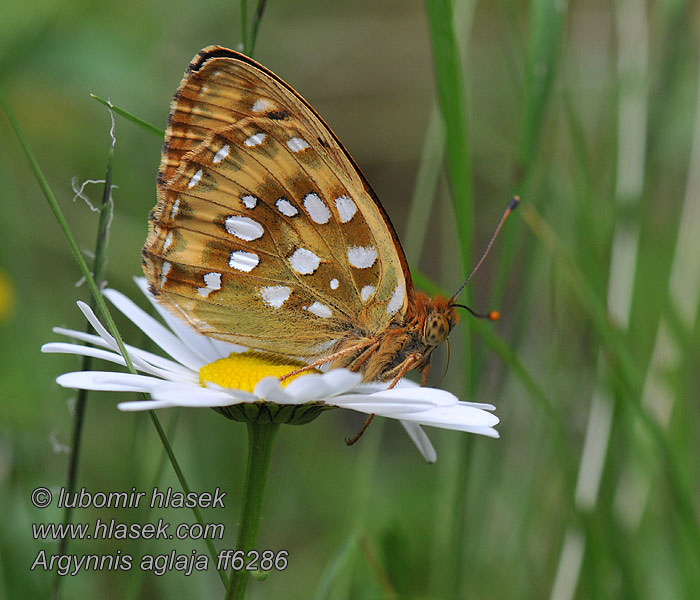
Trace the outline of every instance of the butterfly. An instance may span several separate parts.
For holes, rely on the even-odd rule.
[[[142,251],[143,268],[152,294],[169,310],[189,322],[199,333],[262,351],[305,359],[313,366],[328,364],[360,372],[366,381],[397,382],[411,369],[421,371],[424,383],[433,351],[445,340],[458,321],[455,299],[440,296],[430,297],[414,286],[400,241],[381,203],[349,153],[313,108],[285,82],[249,57],[217,45],[202,49],[192,61],[172,101],[157,181],[157,204],[150,215],[148,236]]]

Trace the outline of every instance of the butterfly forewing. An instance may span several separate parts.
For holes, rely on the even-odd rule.
[[[169,120],[161,171],[163,179],[167,180],[179,166],[182,156],[203,141],[208,133],[239,122],[243,118],[263,115],[272,120],[284,120],[292,115],[304,123],[308,132],[321,146],[321,151],[333,159],[338,170],[343,171],[352,179],[363,180],[355,166],[347,159],[346,154],[331,131],[308,104],[289,86],[266,69],[245,56],[220,47],[211,47],[202,50],[192,62],[175,96]]]
[[[294,91],[261,66],[232,51],[210,47],[196,57],[177,92],[170,117],[158,181],[158,197],[144,251],[144,269],[152,289],[164,303],[204,333],[259,349],[297,356],[323,355],[341,335],[359,326],[374,336],[406,310],[406,292],[411,280],[393,228],[355,164],[322,120]]]

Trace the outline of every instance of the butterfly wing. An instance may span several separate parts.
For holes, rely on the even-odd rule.
[[[396,233],[366,180],[334,134],[309,105],[284,82],[246,56],[217,46],[203,49],[192,62],[173,100],[158,178],[158,203],[151,215],[149,233],[143,251],[144,270],[151,289],[170,310],[183,317],[202,333],[257,349],[297,356],[321,356],[339,339],[357,327],[372,337],[406,312],[410,275]]]

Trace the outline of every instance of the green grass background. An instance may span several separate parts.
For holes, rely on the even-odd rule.
[[[249,587],[249,598],[557,598],[700,598],[700,547],[698,534],[700,341],[697,319],[697,247],[675,248],[682,213],[690,232],[700,229],[700,217],[682,209],[699,204],[700,156],[691,154],[698,111],[698,3],[673,0],[650,2],[456,2],[454,25],[447,1],[270,2],[261,26],[254,57],[288,81],[321,113],[360,164],[390,214],[421,284],[456,290],[473,256],[480,251],[511,194],[519,193],[524,201],[468,292],[475,308],[500,308],[503,320],[494,326],[463,318],[443,385],[465,400],[492,402],[498,407],[500,441],[428,429],[439,456],[437,465],[425,465],[397,422],[375,422],[358,445],[347,449],[342,439],[356,431],[363,418],[334,410],[306,427],[283,427],[276,441],[258,547],[289,550],[289,568]],[[240,44],[240,8],[236,2],[167,2],[114,3],[5,0],[0,8],[0,82],[82,249],[93,249],[98,217],[72,195],[70,181],[103,178],[109,149],[109,114],[88,95],[94,93],[162,128],[171,97],[190,58],[205,44]],[[39,354],[40,344],[55,339],[51,326],[85,327],[75,301],[89,296],[70,252],[5,117],[0,118],[0,297],[11,298],[0,314],[0,496],[2,503],[0,589],[8,598],[47,597],[53,574],[28,571],[39,549],[55,552],[55,545],[31,539],[31,522],[61,521],[60,511],[30,506],[31,489],[64,486],[74,393],[57,387],[55,376],[79,368],[78,358]],[[113,491],[178,485],[147,416],[119,413],[114,394],[93,393],[87,406],[78,487]],[[227,489],[226,509],[205,511],[205,521],[226,523],[226,536],[216,547],[234,546],[245,462],[246,428],[204,409],[160,414],[190,484],[196,490]],[[160,140],[117,117],[113,173],[115,203],[106,274],[109,285],[137,297],[131,278],[140,273],[139,254],[154,198]],[[159,576],[129,572],[87,572],[61,582],[63,598],[159,598],[223,597],[216,573]],[[68,551],[75,554],[207,552],[203,542],[157,542],[72,541]],[[194,521],[190,511],[78,510],[74,520]],[[586,434],[593,448],[602,449],[599,493],[577,482]],[[580,571],[566,562],[565,538],[584,545]],[[610,409],[609,442],[603,421],[588,419],[593,406]],[[668,332],[668,360],[658,363],[659,326]],[[126,342],[146,343],[128,323],[117,322]],[[660,426],[652,415],[670,398],[670,422]],[[640,408],[650,376],[661,386],[646,396],[652,410]],[[649,491],[644,502],[630,489],[629,480]],[[88,188],[95,203],[101,196],[100,185]]]

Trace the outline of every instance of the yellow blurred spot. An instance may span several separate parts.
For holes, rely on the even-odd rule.
[[[210,382],[223,387],[243,390],[252,393],[257,383],[263,378],[268,376],[281,377],[294,370],[306,365],[301,362],[269,354],[252,351],[248,351],[244,353],[233,353],[227,357],[206,365],[199,370],[199,379],[200,383]],[[291,377],[282,382],[282,388],[295,378],[313,371],[311,370]]]
[[[6,320],[12,312],[14,304],[14,289],[9,279],[6,275],[4,271],[0,270],[0,321]]]

